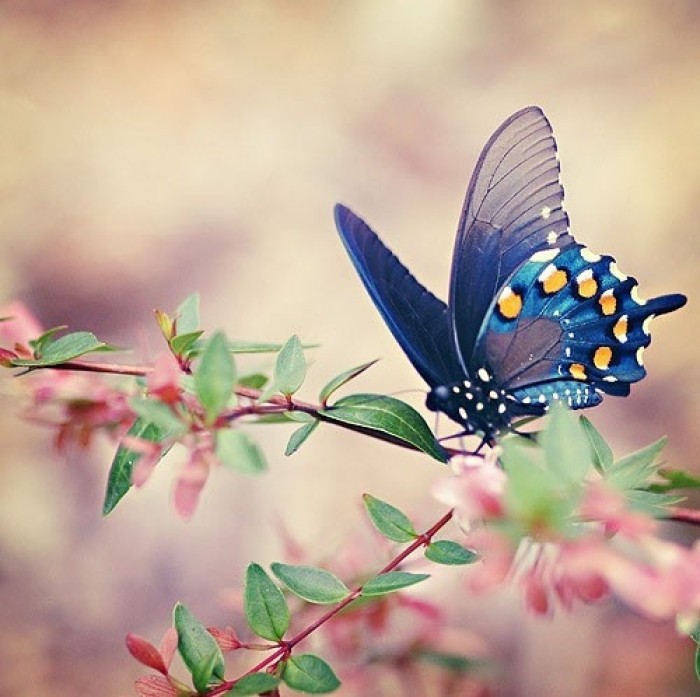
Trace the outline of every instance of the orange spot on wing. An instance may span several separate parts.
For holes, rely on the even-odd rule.
[[[500,296],[498,302],[498,308],[502,316],[506,319],[514,319],[518,316],[522,309],[523,304],[521,295],[515,292],[510,288],[506,288]]]
[[[542,276],[540,280],[544,291],[547,294],[553,294],[565,287],[568,281],[568,277],[566,271],[561,269],[556,269],[555,267],[551,266],[549,271]]]
[[[578,363],[570,364],[569,371],[573,378],[579,380],[586,380],[587,376],[585,368],[582,364]]]
[[[617,321],[613,328],[613,334],[618,341],[623,342],[627,341],[628,324],[628,320],[627,316],[622,316]]]
[[[579,295],[583,298],[589,298],[593,297],[596,293],[598,289],[598,284],[596,280],[592,277],[580,281],[578,284],[578,291]]]
[[[593,360],[595,367],[601,370],[604,370],[608,368],[612,359],[612,351],[610,347],[602,346],[596,349],[594,353]]]
[[[606,292],[600,296],[599,301],[598,301],[601,308],[602,314],[608,316],[614,314],[617,308],[617,301],[614,295],[610,292]]]

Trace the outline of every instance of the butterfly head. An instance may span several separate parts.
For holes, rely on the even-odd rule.
[[[484,368],[480,368],[474,378],[447,385],[437,385],[427,394],[426,407],[432,411],[441,412],[463,427],[466,434],[483,433],[489,440],[493,440],[496,435],[510,425],[510,419],[506,392],[494,385],[492,375]]]

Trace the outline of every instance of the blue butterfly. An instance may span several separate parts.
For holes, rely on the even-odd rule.
[[[626,397],[632,384],[645,376],[642,353],[650,341],[649,323],[655,316],[681,308],[687,299],[678,293],[643,301],[637,293],[637,281],[621,273],[612,257],[599,255],[575,241],[569,230],[555,142],[549,121],[538,107],[528,107],[512,115],[493,134],[482,151],[468,187],[456,237],[447,305],[420,284],[361,218],[339,203],[334,210],[337,228],[360,277],[392,333],[417,371],[430,387],[425,406],[443,413],[463,427],[465,434],[478,433],[491,443],[519,417],[542,415],[557,399],[574,409],[592,407],[602,402],[602,393]]]

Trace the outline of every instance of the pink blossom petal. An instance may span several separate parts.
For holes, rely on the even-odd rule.
[[[223,630],[215,627],[208,627],[207,630],[214,638],[222,651],[227,652],[239,649],[242,645],[242,644],[232,627],[226,626]]]
[[[168,671],[162,656],[158,649],[145,639],[135,634],[127,634],[126,639],[126,645],[131,655],[142,664],[157,671],[163,675],[167,675]]]
[[[187,519],[191,517],[196,509],[201,491],[208,477],[210,467],[208,458],[198,451],[194,451],[176,484],[174,495],[174,503],[176,511],[181,517]]]
[[[153,371],[148,375],[147,382],[149,393],[158,397],[161,401],[171,404],[179,401],[181,391],[179,383],[181,375],[181,370],[176,358],[171,353],[167,352],[159,355],[155,360],[153,366]]]
[[[179,640],[177,631],[174,627],[170,627],[163,636],[160,643],[159,650],[165,664],[169,669],[178,646],[178,640]]]

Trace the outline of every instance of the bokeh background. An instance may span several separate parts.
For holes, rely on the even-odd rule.
[[[541,104],[555,126],[574,234],[594,249],[616,255],[623,270],[639,277],[646,296],[681,290],[691,298],[687,309],[656,322],[647,378],[626,401],[609,399],[590,416],[622,453],[669,433],[668,463],[694,469],[700,448],[697,297],[700,198],[700,5],[696,0],[595,0],[583,4],[550,0],[310,1],[121,1],[3,0],[0,14],[0,298],[27,301],[45,324],[92,330],[107,341],[132,347],[135,363],[151,358],[161,349],[152,319],[152,308],[172,309],[193,290],[201,291],[204,325],[242,339],[283,340],[293,333],[316,344],[306,396],[344,368],[377,357],[384,359],[357,383],[358,389],[390,393],[424,388],[371,305],[333,229],[331,206],[341,199],[368,219],[425,284],[444,296],[454,228],[469,175],[482,144],[505,116],[528,104]],[[175,456],[106,520],[98,513],[112,450],[107,442],[57,459],[48,431],[20,420],[17,381],[3,381],[0,431],[0,695],[127,695],[141,670],[124,650],[123,637],[130,630],[157,640],[168,624],[172,604],[181,599],[208,624],[234,623],[231,599],[247,562],[281,558],[281,525],[318,559],[334,555],[362,523],[358,497],[367,490],[430,522],[440,510],[429,489],[439,472],[428,459],[325,426],[290,460],[281,455],[290,428],[260,430],[271,469],[262,479],[215,471],[194,520],[184,524],[173,514],[168,497],[179,464]],[[546,622],[523,616],[516,598],[470,599],[457,572],[439,581],[459,627],[478,632],[479,643],[506,665],[497,695],[673,697],[694,694],[690,646],[669,627],[646,623],[612,606],[584,609]],[[669,527],[669,535],[693,537],[690,532]],[[421,394],[400,395],[420,406]]]

